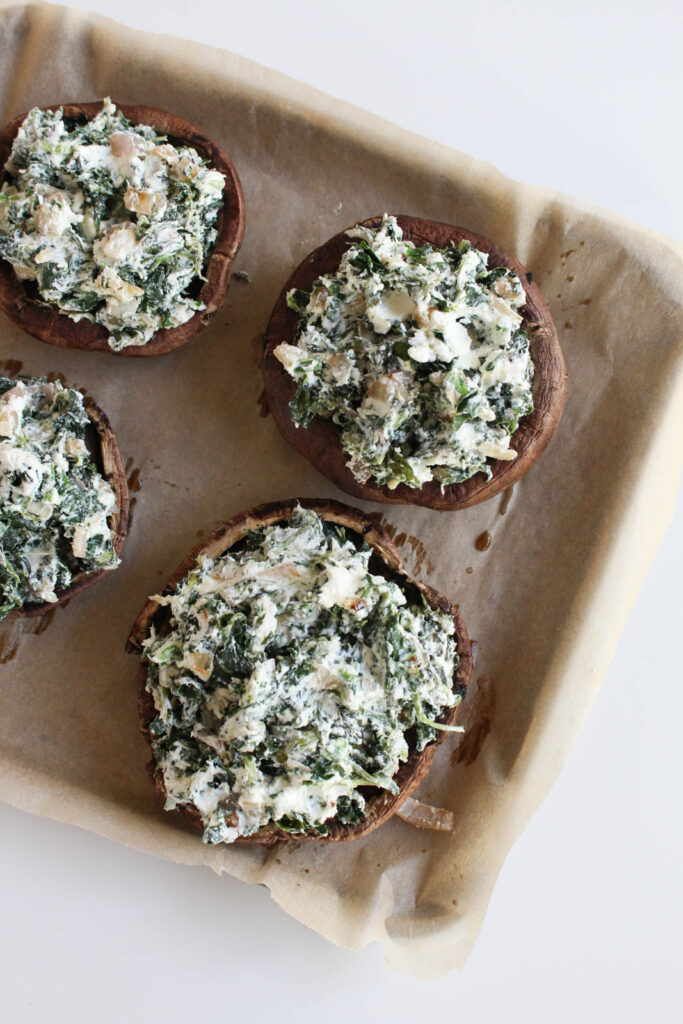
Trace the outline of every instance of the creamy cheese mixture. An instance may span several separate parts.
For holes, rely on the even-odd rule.
[[[297,508],[288,524],[267,527],[249,534],[240,547],[214,559],[204,556],[171,596],[154,598],[170,610],[170,626],[161,636],[153,630],[144,647],[148,686],[157,712],[150,726],[156,769],[164,780],[167,810],[182,805],[193,808],[202,818],[205,843],[229,842],[267,826],[294,833],[312,830],[325,834],[330,819],[353,824],[362,818],[366,801],[360,788],[370,786],[398,791],[393,777],[410,752],[406,732],[413,728],[413,744],[421,750],[444,726],[434,720],[461,700],[452,683],[458,660],[452,619],[423,603],[411,604],[397,584],[370,572],[371,549],[364,543],[355,546],[342,528],[326,523],[313,511]]]
[[[223,199],[224,176],[209,166],[192,147],[172,145],[152,127],[131,124],[107,98],[100,113],[85,125],[64,119],[61,111],[30,110],[18,132],[5,171],[7,178],[0,192],[0,257],[10,262],[19,278],[35,282],[41,298],[75,320],[86,318],[103,325],[108,330],[111,349],[145,345],[158,330],[182,325],[204,306],[186,293],[190,285],[202,276],[216,233],[216,223]]]
[[[385,215],[379,229],[358,226],[347,233],[354,240],[335,272],[318,278],[310,292],[291,291],[287,304],[299,313],[300,320],[294,344],[280,343],[274,353],[298,385],[289,409],[296,425],[305,427],[316,414],[333,420],[341,429],[341,442],[354,476],[363,484],[371,478],[392,489],[401,483],[417,488],[434,479],[443,486],[465,480],[479,471],[492,475],[487,459],[512,460],[517,456],[509,443],[521,417],[531,412],[533,367],[519,309],[526,300],[520,279],[505,267],[487,268],[488,256],[466,242],[442,250],[405,241],[395,218]]]
[[[0,377],[0,618],[27,603],[56,602],[58,590],[66,588],[76,574],[113,568],[118,564],[108,520],[116,508],[116,496],[111,486],[100,474],[84,440],[90,422],[80,392],[36,378],[14,380]]]

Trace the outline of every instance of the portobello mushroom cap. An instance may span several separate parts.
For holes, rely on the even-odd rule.
[[[387,531],[367,514],[332,500],[292,499],[258,506],[233,517],[221,526],[192,551],[171,576],[162,594],[169,594],[195,565],[200,554],[218,557],[235,545],[250,531],[289,520],[298,504],[316,512],[326,521],[340,525],[370,545],[374,553],[370,562],[371,571],[396,581],[407,596],[417,598],[422,593],[430,606],[453,617],[459,662],[453,680],[453,692],[464,696],[473,665],[472,645],[458,608],[433,588],[408,576],[404,569],[400,554]],[[335,842],[357,839],[371,832],[390,818],[421,782],[431,766],[437,747],[448,734],[442,730],[420,753],[412,743],[410,756],[400,766],[394,778],[399,788],[398,795],[375,787],[363,787],[366,809],[363,819],[356,825],[345,825],[328,818],[328,835],[312,832],[290,835],[274,827],[263,828],[253,835],[237,838],[237,843],[254,843],[269,846],[279,842],[308,840]],[[153,624],[162,635],[171,615],[168,609],[149,599],[135,622],[127,643],[127,651],[139,654]],[[144,662],[141,666],[138,703],[143,737],[151,745],[150,725],[156,714],[153,698],[146,690],[147,671]],[[172,810],[197,829],[203,828],[200,816],[194,809],[184,806]],[[166,797],[163,781],[151,759],[148,769],[159,795]],[[439,719],[441,723],[451,725],[456,721],[458,705],[447,709]]]
[[[21,281],[8,261],[0,260],[0,308],[21,328],[41,341],[64,348],[101,352],[128,357],[143,357],[161,355],[180,347],[205,328],[225,299],[230,279],[233,262],[243,238],[245,227],[245,207],[240,180],[230,159],[221,147],[192,124],[171,113],[153,107],[116,104],[117,109],[134,124],[150,125],[166,136],[172,144],[191,146],[226,178],[223,204],[217,222],[217,234],[205,271],[205,280],[195,297],[205,305],[184,324],[157,331],[146,344],[114,351],[108,344],[108,333],[104,326],[85,319],[76,321],[41,299],[34,282]],[[102,109],[102,102],[61,105],[65,120],[82,124],[95,117]],[[25,112],[0,131],[0,168],[5,168],[15,137],[26,116]],[[43,108],[55,112],[60,105]]]
[[[86,436],[86,442],[94,457],[99,471],[112,487],[116,495],[117,505],[109,520],[114,550],[119,557],[127,533],[129,517],[129,491],[117,441],[107,416],[91,398],[84,396],[84,406],[92,424]],[[99,569],[88,573],[83,572],[74,576],[69,586],[56,592],[57,602],[30,603],[9,613],[2,621],[6,622],[16,618],[31,618],[39,616],[67,602],[78,592],[92,585],[114,569]]]
[[[347,465],[347,456],[341,445],[339,428],[330,420],[316,415],[307,427],[297,427],[290,414],[289,405],[297,385],[273,353],[280,342],[293,343],[298,324],[298,314],[287,306],[287,295],[292,288],[309,291],[317,277],[335,272],[345,251],[353,242],[344,231],[336,235],[305,258],[295,270],[282,290],[272,312],[264,338],[263,367],[267,405],[283,437],[324,475],[344,491],[358,498],[383,503],[419,505],[439,510],[463,509],[483,501],[508,488],[529,471],[548,445],[559,422],[565,403],[567,380],[566,366],[550,311],[537,285],[528,278],[526,270],[515,258],[489,239],[458,227],[405,215],[396,215],[404,239],[418,246],[427,243],[438,249],[467,240],[477,249],[489,254],[489,267],[505,266],[519,277],[526,294],[526,304],[519,309],[523,319],[522,326],[529,334],[534,371],[532,390],[534,408],[531,414],[522,418],[511,439],[511,447],[518,453],[515,461],[487,460],[493,474],[488,480],[481,471],[462,482],[441,487],[439,481],[431,481],[416,489],[400,483],[394,490],[371,479],[365,484],[358,481]],[[382,217],[374,217],[360,223],[365,227],[378,228],[382,222]]]

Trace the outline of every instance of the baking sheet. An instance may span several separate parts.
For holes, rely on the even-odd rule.
[[[234,161],[245,191],[248,230],[235,267],[248,271],[253,282],[233,281],[227,301],[209,330],[180,351],[152,360],[119,360],[103,354],[60,351],[24,335],[3,317],[0,344],[1,368],[33,374],[58,372],[93,395],[112,420],[133,486],[132,526],[120,569],[58,611],[41,631],[36,623],[0,626],[0,747],[0,798],[23,809],[75,824],[176,862],[203,864],[267,886],[284,909],[335,942],[357,947],[377,938],[391,967],[422,978],[433,977],[463,964],[476,938],[496,877],[507,852],[556,778],[597,693],[629,609],[670,516],[683,452],[682,296],[681,246],[577,200],[510,181],[490,167],[224,51],[122,28],[108,19],[57,6],[0,7],[0,103],[3,122],[34,105],[102,98],[160,106],[192,121],[222,144]],[[471,692],[461,712],[466,735],[445,741],[419,796],[455,813],[454,834],[423,832],[395,819],[365,839],[347,845],[289,844],[273,849],[204,847],[195,834],[163,813],[145,771],[147,752],[137,730],[137,661],[123,652],[130,625],[149,592],[155,592],[200,536],[246,506],[293,496],[346,498],[282,441],[271,419],[260,414],[261,377],[253,353],[282,283],[302,256],[346,225],[386,210],[455,223],[498,240],[531,269],[550,304],[567,360],[570,384],[565,414],[549,451],[511,493],[461,513],[364,505],[387,515],[410,569],[458,603],[479,649]],[[487,551],[474,546],[484,531],[492,536]]]

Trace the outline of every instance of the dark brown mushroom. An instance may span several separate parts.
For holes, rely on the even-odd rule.
[[[110,484],[115,492],[117,503],[116,508],[109,520],[115,554],[119,557],[127,533],[129,514],[129,491],[117,441],[107,416],[92,399],[84,396],[84,407],[92,423],[91,436],[86,436],[86,441],[94,456],[99,472]],[[87,573],[80,573],[74,576],[69,586],[57,592],[57,601],[28,604],[12,612],[1,621],[5,622],[17,618],[32,618],[43,614],[67,602],[78,592],[92,585],[113,570],[101,569]]]
[[[514,257],[488,239],[459,227],[398,214],[397,219],[405,239],[420,245],[428,242],[435,248],[444,248],[451,242],[457,245],[466,238],[477,249],[490,255],[489,266],[506,266],[520,278],[526,293],[526,303],[521,309],[524,327],[529,334],[531,355],[535,369],[532,393],[535,410],[521,421],[510,442],[518,457],[513,461],[487,460],[493,474],[489,480],[481,471],[463,482],[446,486],[443,490],[436,480],[416,489],[400,483],[394,490],[370,480],[360,484],[347,465],[347,457],[341,446],[339,428],[330,421],[318,416],[305,428],[295,426],[288,407],[296,388],[295,382],[273,353],[279,342],[293,342],[298,323],[297,313],[287,307],[286,296],[291,289],[310,290],[316,278],[335,271],[352,240],[342,231],[305,258],[287,281],[273,309],[264,340],[263,365],[267,403],[280,432],[293,447],[342,490],[359,498],[376,502],[419,505],[441,510],[463,509],[483,501],[508,488],[528,472],[549,444],[563,411],[567,384],[566,367],[550,312],[536,284],[530,281],[524,268]],[[382,217],[373,217],[361,223],[369,227],[379,227]]]
[[[371,562],[372,570],[396,581],[408,596],[416,598],[422,593],[430,606],[453,617],[457,646],[460,660],[453,681],[454,692],[463,695],[472,671],[472,646],[463,620],[456,606],[432,588],[409,577],[405,572],[399,552],[385,529],[366,514],[337,502],[326,500],[293,499],[255,507],[229,520],[194,549],[173,573],[162,593],[168,595],[195,565],[200,554],[218,557],[239,542],[248,531],[289,520],[297,505],[313,510],[326,520],[340,525],[368,543],[374,552]],[[363,791],[366,798],[366,812],[362,821],[354,826],[328,822],[328,835],[323,836],[313,832],[290,837],[275,828],[264,829],[252,836],[239,838],[236,842],[269,845],[290,839],[334,842],[354,839],[368,834],[391,817],[418,785],[429,770],[438,745],[447,735],[443,730],[421,753],[414,749],[394,777],[400,791],[396,795],[371,787]],[[136,620],[128,640],[127,650],[139,654],[153,624],[161,635],[169,620],[168,609],[149,599]],[[147,673],[143,662],[140,669],[139,704],[143,736],[151,746],[150,724],[156,713],[153,700],[146,688]],[[199,815],[191,808],[181,807],[173,811],[197,828],[203,828]],[[165,798],[163,781],[151,760],[148,768],[159,795]],[[457,706],[446,710],[439,720],[443,724],[453,725],[457,716]]]
[[[0,259],[0,308],[21,328],[42,341],[65,348],[102,352],[129,357],[143,357],[161,355],[182,346],[206,326],[226,298],[233,262],[242,240],[245,227],[245,208],[240,181],[231,160],[219,145],[190,123],[165,111],[143,105],[115,105],[134,124],[146,124],[155,128],[173,143],[191,146],[217,170],[225,175],[224,202],[217,223],[217,234],[205,272],[206,279],[196,297],[206,306],[196,313],[185,324],[158,331],[145,345],[127,347],[117,352],[108,345],[108,333],[102,325],[84,319],[77,322],[41,300],[34,282],[20,281],[10,263]],[[82,123],[93,118],[102,108],[102,102],[63,105],[64,119]],[[4,167],[10,155],[13,141],[26,115],[22,114],[0,131],[0,167]],[[57,110],[57,106],[42,109]]]

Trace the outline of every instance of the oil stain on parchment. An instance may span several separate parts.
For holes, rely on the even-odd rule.
[[[488,531],[484,531],[478,535],[475,541],[475,545],[476,550],[483,552],[489,549],[492,543],[492,534]]]
[[[6,360],[0,361],[0,372],[4,375],[11,377],[19,375],[23,367],[23,362],[15,359],[8,359]]]
[[[463,710],[468,710],[464,733],[460,742],[451,755],[451,765],[470,766],[477,758],[487,737],[491,731],[495,708],[495,693],[492,681],[481,675],[477,680],[475,693],[467,697],[463,706]],[[467,703],[471,699],[472,702],[468,709]]]
[[[403,557],[407,560],[410,566],[409,571],[415,575],[431,575],[434,571],[434,566],[428,556],[427,551],[422,542],[417,538],[404,532],[398,532],[396,527],[385,519],[381,513],[375,513],[370,515],[381,527],[385,529]]]
[[[129,456],[126,460],[124,469],[126,476],[129,493],[129,505],[128,526],[129,530],[133,521],[133,511],[137,501],[137,495],[142,486],[141,470],[134,463],[133,457]]]
[[[499,511],[499,516],[504,516],[508,509],[513,496],[514,490],[514,484],[508,488],[504,492]]]

